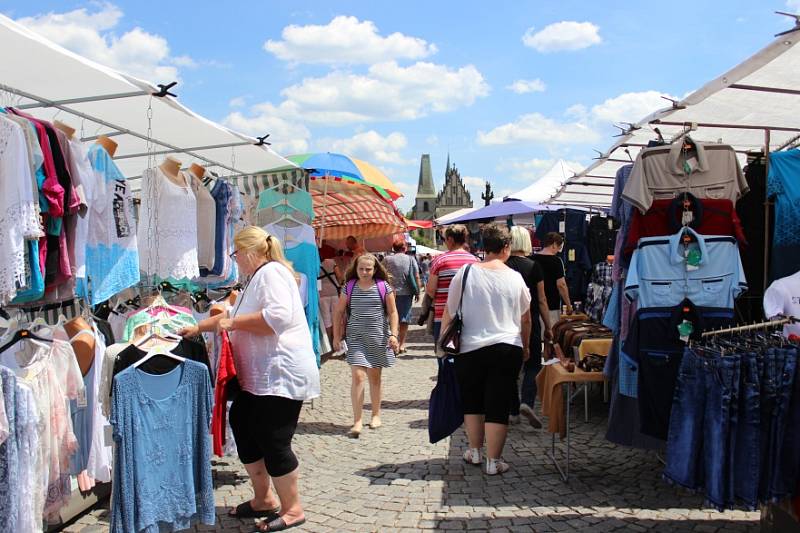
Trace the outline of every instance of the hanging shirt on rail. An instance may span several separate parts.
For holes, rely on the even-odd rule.
[[[800,149],[795,148],[791,150],[769,154],[768,190],[767,195],[775,199],[775,221],[769,274],[770,280],[775,280],[792,274],[800,270]]]
[[[747,287],[736,241],[732,236],[706,236],[698,234],[690,228],[685,230],[696,239],[687,246],[691,253],[699,253],[699,262],[694,268],[688,264],[682,239],[683,231],[668,237],[649,237],[641,239],[632,259],[625,286],[625,294],[630,301],[638,299],[638,308],[675,306],[686,297],[699,306],[732,308],[735,298]]]
[[[98,177],[96,200],[89,205],[89,215],[92,222],[88,228],[86,251],[86,276],[91,278],[91,304],[95,305],[107,300],[117,293],[136,284],[140,280],[139,267],[139,257],[133,206],[133,199],[127,180],[106,151],[100,144],[94,144],[88,151],[89,160]],[[88,296],[89,292],[85,279],[78,279],[77,293],[82,296]]]
[[[200,268],[209,270],[213,269],[215,257],[216,213],[216,203],[214,198],[209,191],[203,184],[201,180],[194,176],[192,172],[188,171],[183,173],[189,183],[195,195],[196,200],[197,246],[198,264]]]
[[[195,196],[185,178],[185,174],[179,172],[178,179],[184,182],[179,186],[159,168],[145,170],[142,174],[141,202],[139,214],[138,241],[140,245],[140,268],[144,273],[157,276],[162,279],[189,280],[199,277],[198,254],[197,205]]]

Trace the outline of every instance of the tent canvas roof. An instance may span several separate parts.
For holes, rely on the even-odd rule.
[[[452,220],[471,212],[480,208],[478,207],[474,207],[470,208],[463,208],[443,216],[436,219],[435,220],[436,225],[448,224],[450,219]]]
[[[800,48],[800,23],[795,28],[779,36],[757,53],[680,101],[646,117],[631,127],[593,164],[569,180],[548,202],[568,204],[590,201],[595,205],[610,205],[615,175],[619,168],[633,161],[648,142],[658,137],[657,128],[668,142],[689,131],[694,141],[715,143],[719,142],[732,145],[743,162],[746,157],[746,152],[763,149],[768,143],[770,151],[780,150],[797,143],[800,138]]]
[[[578,173],[580,169],[575,168],[564,160],[558,160],[544,175],[523,189],[513,194],[508,195],[506,198],[519,200],[527,202],[538,203],[542,202],[548,199],[563,186],[566,181]]]
[[[196,114],[170,96],[152,97],[160,89],[152,84],[90,61],[55,44],[0,14],[0,49],[25,52],[4,54],[0,91],[5,90],[7,94],[5,102],[43,119],[52,120],[54,116],[75,128],[83,140],[90,141],[101,135],[109,135],[119,145],[114,159],[126,177],[137,177],[148,165],[148,105],[152,104],[152,149],[158,162],[171,153],[186,164],[196,162],[222,175],[251,174],[266,170],[296,166],[253,138],[233,131]],[[174,80],[157,80],[166,83]]]

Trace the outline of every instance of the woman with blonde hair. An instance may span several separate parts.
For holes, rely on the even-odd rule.
[[[394,294],[385,269],[373,254],[366,253],[357,257],[347,271],[344,290],[336,307],[334,322],[334,348],[340,351],[342,339],[346,337],[347,353],[346,361],[351,365],[351,394],[354,422],[347,436],[358,439],[362,430],[362,414],[364,399],[364,383],[369,378],[372,415],[370,429],[376,429],[381,426],[380,412],[381,406],[381,369],[395,365],[395,353],[399,350],[398,336],[398,316]],[[346,322],[346,332],[342,331]]]
[[[291,446],[303,402],[319,395],[320,381],[310,334],[292,265],[285,257],[280,241],[259,227],[249,226],[239,231],[234,238],[235,251],[230,254],[236,261],[240,271],[249,278],[232,311],[203,320],[196,326],[185,328],[181,333],[189,337],[203,331],[229,331],[238,381],[242,390],[235,398],[230,411],[230,420],[239,456],[249,475],[255,494],[254,498],[237,506],[228,514],[237,518],[267,517],[259,527],[262,531],[278,531],[305,523],[305,517],[298,493],[299,464]],[[277,499],[271,489],[271,481],[275,488]]]

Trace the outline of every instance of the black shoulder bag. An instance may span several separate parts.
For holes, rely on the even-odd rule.
[[[447,328],[441,335],[439,342],[439,347],[445,354],[452,355],[460,353],[461,337],[463,326],[462,309],[462,305],[465,287],[469,272],[472,265],[468,264],[465,269],[461,282],[461,294],[458,309],[456,314],[452,319]]]

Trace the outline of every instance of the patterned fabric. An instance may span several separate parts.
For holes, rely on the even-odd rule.
[[[768,196],[775,196],[775,219],[769,276],[770,282],[790,275],[800,270],[800,179],[800,149],[794,149],[784,152],[773,153],[769,155]]]
[[[370,368],[382,368],[394,366],[395,361],[395,354],[388,346],[389,324],[381,297],[376,284],[364,291],[356,282],[350,298],[350,314],[347,322],[346,341],[348,350],[346,358],[348,364]],[[387,295],[393,292],[392,286],[387,284]]]
[[[156,533],[186,529],[197,523],[215,525],[215,513],[211,466],[211,440],[208,430],[211,414],[211,385],[208,371],[203,364],[187,360],[165,375],[150,375],[135,367],[129,367],[114,377],[112,415],[110,420],[116,445],[111,517],[111,531],[118,533]]]
[[[613,265],[604,261],[595,265],[590,282],[587,289],[586,307],[585,312],[594,322],[602,322],[606,310],[610,301],[613,285],[612,277]]]
[[[434,300],[434,320],[438,322],[442,320],[445,306],[447,301],[450,284],[455,275],[463,265],[474,263],[478,262],[477,258],[465,250],[457,249],[445,253],[438,256],[431,261],[430,272],[431,276],[436,275],[438,280]]]
[[[302,169],[291,169],[286,171],[263,174],[243,176],[236,178],[236,183],[247,196],[257,196],[265,190],[285,183],[289,183],[294,186],[307,191],[309,188],[309,178],[307,172]]]
[[[15,494],[19,485],[19,461],[17,457],[18,450],[16,434],[16,422],[15,418],[16,408],[15,400],[16,382],[14,374],[8,369],[0,366],[0,382],[2,386],[2,400],[7,416],[9,427],[7,438],[0,446],[0,531],[17,531],[17,517],[19,502]]]

